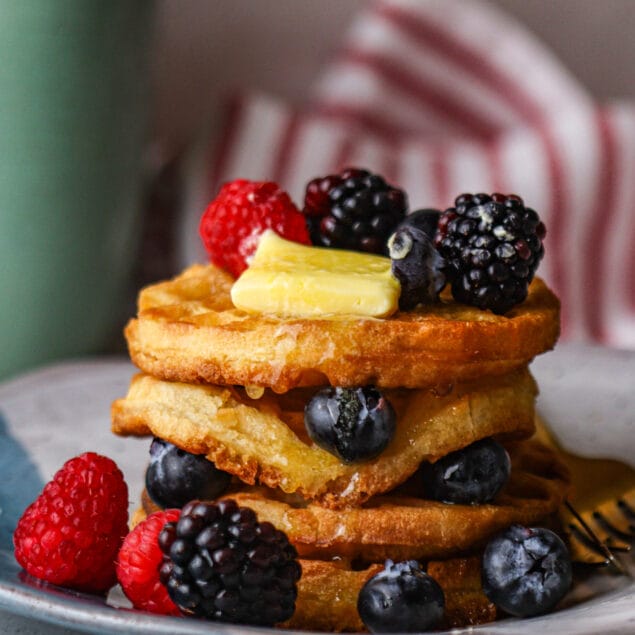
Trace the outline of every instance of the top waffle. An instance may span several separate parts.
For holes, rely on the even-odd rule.
[[[526,365],[535,356],[553,347],[559,334],[559,301],[540,279],[533,279],[526,301],[502,316],[457,303],[445,294],[439,304],[410,312],[400,312],[387,319],[360,318],[355,316],[312,318],[284,318],[272,315],[252,315],[234,308],[230,296],[232,277],[212,265],[194,265],[175,278],[145,288],[140,294],[138,316],[127,325],[125,332],[132,361],[146,373],[171,381],[268,387],[279,393],[295,387],[325,385],[352,386],[373,384],[382,387],[419,388],[476,379],[486,375],[500,375]]]

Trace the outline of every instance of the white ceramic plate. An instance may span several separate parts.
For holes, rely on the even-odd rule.
[[[112,399],[124,395],[134,369],[125,361],[100,361],[56,365],[0,385],[0,610],[87,632],[178,634],[226,633],[232,635],[254,633],[271,635],[271,629],[257,629],[178,618],[166,618],[126,609],[115,609],[102,600],[34,582],[20,570],[13,557],[10,535],[23,509],[30,503],[65,460],[86,450],[98,451],[115,459],[124,472],[130,491],[131,511],[139,499],[147,456],[148,440],[116,438],[109,432],[109,409]],[[590,347],[563,346],[534,362],[533,369],[541,389],[539,409],[567,449],[587,456],[616,458],[635,465],[635,354]],[[568,607],[546,616],[524,620],[510,619],[472,629],[468,632],[518,635],[548,632],[563,635],[635,633],[635,583],[625,577],[600,574],[589,580],[577,593],[585,598],[582,602],[570,601]],[[626,562],[634,570],[632,558]]]

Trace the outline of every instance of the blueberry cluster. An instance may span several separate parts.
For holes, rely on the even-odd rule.
[[[340,173],[314,179],[307,185],[303,210],[306,217],[311,239],[314,245],[347,249],[380,254],[385,254],[387,239],[404,216],[407,209],[407,198],[403,191],[390,185],[380,176],[366,170],[350,168]]]
[[[454,207],[447,209],[440,218],[435,243],[445,262],[445,273],[451,285],[453,297],[459,302],[490,310],[502,315],[526,298],[529,284],[544,254],[543,240],[546,232],[545,227],[534,210],[525,206],[523,200],[517,195],[489,194],[464,194],[456,198]]]
[[[400,310],[413,310],[417,305],[435,303],[447,281],[450,285],[454,300],[502,315],[526,298],[529,284],[544,254],[543,241],[546,231],[536,212],[515,195],[493,194],[463,194],[456,198],[454,206],[442,213],[438,210],[424,209],[407,214],[407,198],[404,191],[390,185],[380,176],[363,169],[351,168],[340,173],[313,179],[306,188],[303,210],[313,245],[341,248],[390,255],[393,273],[401,284]]]
[[[565,544],[553,531],[543,528],[530,528],[513,525],[487,543],[482,560],[482,579],[483,589],[489,600],[506,613],[518,617],[528,617],[549,612],[568,593],[572,580],[571,561]],[[358,597],[358,612],[369,632],[421,632],[438,625],[444,614],[445,602],[443,591],[436,581],[424,572],[418,561],[405,561],[396,564],[388,560],[383,571],[370,578],[362,588]]]
[[[218,503],[191,501],[183,508],[178,522],[167,523],[159,535],[159,545],[165,556],[159,572],[161,580],[175,604],[185,613],[216,620],[242,624],[272,626],[288,619],[293,615],[297,593],[297,585],[301,572],[296,550],[289,542],[285,534],[267,522],[258,522],[255,514],[251,509],[239,507],[233,500],[225,500]]]

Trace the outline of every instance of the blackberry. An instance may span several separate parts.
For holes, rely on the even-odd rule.
[[[238,506],[234,500],[225,500],[215,503],[194,500],[185,505],[177,522],[166,523],[159,536],[159,545],[164,554],[164,559],[159,571],[160,580],[165,585],[172,600],[184,613],[221,621],[243,624],[271,626],[289,619],[294,613],[297,594],[297,585],[301,572],[296,550],[289,542],[286,535],[267,522],[259,522],[253,510]]]
[[[231,480],[231,475],[219,469],[203,455],[197,455],[189,453],[159,438],[154,438],[150,448],[150,463],[146,471],[145,483],[147,492],[152,500],[162,508],[179,508],[189,501],[196,498],[207,499],[214,499],[226,490]]]
[[[345,463],[368,460],[380,454],[387,446],[394,434],[396,425],[395,411],[389,401],[373,386],[355,388],[328,387],[317,392],[305,406],[304,419],[306,430],[313,441],[322,448],[338,457]]]
[[[451,287],[453,297],[459,302],[490,310],[498,314],[503,314],[526,299],[529,284],[544,254],[543,240],[546,232],[545,227],[534,210],[525,206],[523,200],[516,195],[491,194],[464,194],[456,198],[454,207],[447,209],[440,218],[435,243],[446,263],[445,272]]]
[[[407,198],[405,192],[388,184],[382,177],[362,169],[347,169],[340,173],[314,179],[307,185],[303,211],[306,217],[312,244],[319,246],[332,247],[381,254],[387,254],[386,240],[405,216],[407,208]]]

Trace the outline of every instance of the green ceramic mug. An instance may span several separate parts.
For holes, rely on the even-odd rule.
[[[0,0],[0,217],[0,378],[52,359],[102,351],[111,343],[122,321],[137,245],[141,180],[141,152],[146,133],[144,123],[146,74],[145,59],[152,23],[152,3],[148,0]]]

